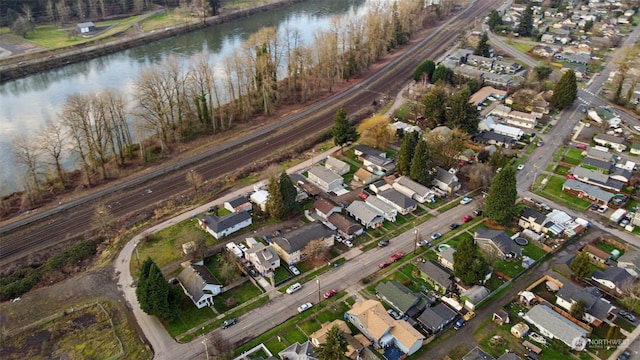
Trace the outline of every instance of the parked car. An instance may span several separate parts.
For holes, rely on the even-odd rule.
[[[620,360],[627,360],[631,359],[631,353],[629,351],[625,351],[619,355],[617,359]]]
[[[599,205],[597,204],[592,204],[590,208],[591,210],[596,211],[599,209]]]
[[[470,197],[465,196],[460,202],[460,204],[465,205],[471,203],[473,199]]]
[[[480,216],[483,215],[483,210],[481,209],[476,209],[474,212],[474,213],[476,216]]]
[[[296,276],[300,275],[301,272],[300,271],[296,266],[291,265],[290,267],[289,265],[289,268],[293,275]]]
[[[426,247],[431,247],[431,243],[427,240],[421,240],[417,242],[417,246],[421,247],[428,246]]]
[[[459,226],[459,224],[455,223],[453,223],[449,226],[451,230],[457,229]]]
[[[543,141],[539,141],[537,144],[538,147],[540,147],[544,145],[544,142]]]
[[[577,146],[576,144],[576,148],[583,150],[587,150],[587,145],[582,144],[578,144]]]
[[[390,242],[389,241],[388,239],[383,239],[378,242],[378,247],[384,247],[388,246]]]
[[[525,166],[523,165],[525,164],[520,164],[517,166],[517,170],[523,170]]]
[[[260,274],[255,267],[249,267],[248,270],[251,276],[255,278],[260,276]]]
[[[463,327],[466,323],[466,322],[463,318],[459,318],[455,323],[453,326],[454,330],[458,330]]]
[[[244,253],[248,251],[248,249],[246,245],[242,243],[238,243],[237,245],[240,250]]]
[[[222,323],[222,329],[225,329],[235,324],[236,324],[236,318],[230,318],[226,320]]]
[[[388,309],[387,312],[391,317],[397,320],[399,320],[401,318],[400,314],[396,312],[396,311],[392,309]]]
[[[438,239],[442,237],[442,234],[438,232],[435,233],[431,235],[431,239],[434,240]]]
[[[330,289],[330,290],[324,293],[323,296],[326,300],[327,299],[336,295],[337,294],[337,290],[333,289]]]
[[[603,205],[599,207],[597,211],[600,213],[604,213],[608,210],[608,206],[604,205]]]
[[[381,269],[386,267],[390,265],[392,263],[388,261],[385,261],[379,264],[379,268],[381,268]]]
[[[626,227],[630,222],[627,218],[623,218],[620,222],[619,225],[623,227]]]
[[[390,256],[390,260],[393,262],[395,262],[403,258],[405,254],[404,253],[399,251],[394,254]]]
[[[472,220],[472,217],[470,215],[466,215],[462,218],[462,222],[465,223],[466,223]]]
[[[635,322],[636,321],[636,317],[632,314],[628,312],[623,310],[619,310],[618,313],[620,316],[631,322]]]
[[[287,288],[286,292],[287,294],[291,294],[301,289],[302,287],[303,286],[299,283],[294,283],[296,284],[292,284],[289,288]]]
[[[309,309],[313,306],[313,304],[309,302],[306,303],[302,304],[297,308],[297,310],[300,314],[301,313]]]
[[[344,240],[343,243],[344,244],[348,247],[351,248],[355,245],[349,240]]]
[[[363,192],[362,192],[358,194],[358,197],[363,200],[367,200],[366,199],[369,195]]]

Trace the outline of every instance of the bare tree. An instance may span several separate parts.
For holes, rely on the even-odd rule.
[[[19,134],[12,142],[11,147],[12,154],[16,163],[20,167],[24,167],[26,172],[24,186],[28,195],[30,203],[33,204],[40,199],[41,183],[41,169],[42,163],[41,159],[42,155],[40,147],[36,139],[23,134]]]
[[[57,21],[56,20],[55,15],[55,8],[52,0],[47,0],[47,1],[45,6],[48,19],[48,21],[53,22]]]
[[[64,143],[65,145],[64,130],[62,124],[58,122],[51,121],[47,121],[40,129],[38,133],[38,141],[42,150],[49,158],[54,168],[58,180],[63,187],[65,187],[65,179],[64,172],[61,165],[61,160],[65,152]]]
[[[188,171],[185,177],[186,182],[194,188],[194,191],[196,195],[197,195],[199,188],[203,185],[204,181],[203,176],[198,172],[192,169]]]
[[[75,6],[76,15],[79,19],[84,20],[86,17],[86,8],[85,4],[83,0],[77,0]]]
[[[68,129],[70,136],[74,143],[72,150],[78,154],[81,162],[81,168],[85,173],[86,180],[88,185],[92,185],[91,177],[93,168],[90,159],[92,156],[90,146],[90,141],[87,132],[87,126],[90,122],[89,116],[90,106],[90,102],[88,98],[78,94],[73,94],[66,98],[60,117],[64,126]]]
[[[256,92],[256,98],[260,99],[260,106],[266,115],[271,114],[278,101],[278,87],[277,70],[279,66],[281,55],[280,53],[281,49],[279,35],[275,27],[264,27],[257,32],[251,35],[244,44],[244,49],[248,59],[252,59],[254,69],[252,69],[255,74],[253,84],[254,88],[250,92]]]
[[[94,213],[92,217],[92,225],[99,230],[100,234],[108,238],[114,235],[116,229],[117,223],[117,219],[113,214],[108,206],[100,205],[94,209]]]
[[[68,18],[70,13],[70,9],[65,0],[58,0],[58,1],[55,6],[56,11],[58,15],[58,19],[60,20],[61,25],[64,25]]]
[[[33,14],[30,5],[23,3],[21,6],[21,8],[25,18],[27,21],[32,23],[33,21]]]
[[[474,163],[476,164],[464,166],[462,169],[463,173],[469,178],[468,187],[471,189],[488,189],[491,183],[491,180],[495,174],[494,170],[490,165],[486,164],[478,163]]]
[[[317,239],[309,242],[304,248],[302,252],[305,257],[308,258],[317,260],[319,259],[323,259],[323,256],[327,253],[327,248],[323,239]]]

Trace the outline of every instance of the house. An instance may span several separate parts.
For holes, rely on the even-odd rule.
[[[492,129],[495,133],[502,135],[508,136],[517,140],[519,140],[524,134],[524,133],[521,129],[514,127],[506,125],[500,124],[495,124]]]
[[[624,183],[628,183],[632,176],[632,171],[625,169],[617,167],[616,167],[614,171],[610,174],[610,178]]]
[[[497,105],[491,112],[491,114],[501,117],[505,118],[508,117],[511,111],[511,108],[508,106],[500,104],[501,105]]]
[[[450,323],[456,318],[457,314],[456,312],[443,303],[439,303],[439,304],[433,307],[427,308],[417,319],[418,323],[426,330],[433,334],[443,330],[445,326],[446,326]]]
[[[518,63],[514,62],[510,62],[498,60],[494,60],[492,64],[492,70],[493,70],[498,73],[514,74],[519,71],[520,71],[521,67]]]
[[[610,256],[608,252],[601,249],[591,244],[587,244],[587,245],[583,247],[582,251],[585,251],[593,261],[598,262],[603,264],[607,262]]]
[[[613,267],[609,266],[604,271],[600,270],[595,270],[591,278],[591,279],[597,282],[610,290],[614,290],[618,293],[622,293],[626,288],[634,282],[635,278],[628,272],[624,269],[619,267]]]
[[[317,215],[326,220],[330,216],[335,213],[340,213],[342,209],[339,205],[328,199],[323,197],[320,197],[314,202],[313,207],[315,208]]]
[[[452,274],[431,260],[429,260],[423,263],[421,262],[417,264],[417,267],[420,272],[420,277],[433,285],[435,290],[443,293],[450,289],[454,283]]]
[[[543,233],[543,226],[545,222],[546,216],[536,210],[529,208],[525,208],[519,218],[518,225],[525,229],[530,229],[538,233]]]
[[[401,176],[394,180],[392,186],[394,188],[403,194],[421,203],[428,202],[432,202],[435,196],[435,192],[419,183],[413,180],[406,176]]]
[[[619,192],[623,188],[624,184],[618,180],[612,179],[606,174],[604,174],[598,171],[576,166],[570,170],[572,175],[575,179],[588,184],[594,185],[606,190],[611,191]]]
[[[516,257],[521,257],[522,253],[522,248],[515,243],[504,231],[492,230],[484,228],[478,228],[474,234],[474,238],[479,247],[486,251],[497,255],[504,259]]]
[[[544,58],[549,58],[553,56],[557,51],[557,50],[550,46],[540,44],[535,46],[534,47],[531,51],[534,55]],[[544,34],[543,37],[544,39],[544,36],[548,34]]]
[[[354,147],[354,154],[360,158],[364,157],[366,155],[372,155],[378,157],[386,158],[386,152],[382,150],[376,149],[372,147],[365,145],[359,144]]]
[[[623,152],[627,147],[624,142],[623,138],[607,134],[598,133],[593,138],[594,142],[600,145],[612,148],[613,149],[618,152]]]
[[[205,266],[201,262],[196,264],[190,264],[181,271],[177,278],[186,296],[191,299],[198,309],[200,309],[206,306],[213,306],[214,296],[220,294],[222,287],[221,283],[213,276]]]
[[[360,157],[364,167],[371,172],[378,175],[382,175],[391,173],[395,170],[396,166],[394,160],[384,157],[377,156],[375,155],[365,154]]]
[[[555,43],[555,39],[554,35],[546,33],[542,35],[541,40],[543,42],[549,44],[553,44]]]
[[[586,198],[597,203],[602,205],[606,204],[613,198],[614,194],[606,191],[596,186],[590,185],[573,179],[569,179],[564,182],[562,190],[580,198]]]
[[[354,222],[350,219],[343,215],[339,213],[333,213],[328,219],[329,223],[330,223],[336,227],[339,235],[346,239],[351,239],[364,233],[364,228],[359,224]]]
[[[223,203],[224,208],[232,212],[250,211],[252,208],[251,202],[244,196],[238,196]]]
[[[274,247],[270,245],[266,246],[261,243],[256,243],[249,248],[245,253],[248,261],[253,264],[257,271],[263,274],[275,271],[276,268],[280,267],[280,259]]]
[[[464,298],[464,304],[465,308],[469,309],[474,310],[476,306],[484,300],[488,295],[489,297],[490,292],[485,286],[475,285],[470,288],[461,292],[460,295],[463,300]]]
[[[528,113],[514,110],[509,113],[509,116],[505,119],[508,124],[513,125],[524,128],[530,129],[534,129],[537,124],[537,122],[539,115],[532,113]]]
[[[392,281],[380,282],[375,289],[377,297],[399,312],[402,315],[406,315],[412,318],[417,317],[429,304],[425,296],[419,293],[415,293],[399,282],[394,280]]]
[[[335,326],[341,330],[347,342],[347,349],[345,352],[345,356],[351,359],[356,359],[365,346],[370,345],[370,342],[361,334],[354,336],[351,330],[345,321],[341,320],[336,320],[324,323],[320,329],[310,335],[309,338],[314,346],[317,347],[322,344],[326,343],[329,330]]]
[[[410,325],[407,321],[401,320],[395,320],[388,314],[383,306],[379,301],[371,300],[366,300],[355,304],[346,312],[345,317],[349,321],[368,338],[379,347],[384,348],[391,346],[395,346],[406,355],[411,355],[420,349],[425,336],[420,333]]]
[[[281,359],[294,360],[319,360],[315,355],[315,350],[313,344],[309,340],[301,344],[296,342],[278,353]]]
[[[636,155],[640,155],[640,143],[636,142],[632,142],[630,146],[630,153]]]
[[[433,181],[433,185],[443,191],[450,193],[454,192],[460,189],[461,185],[456,174],[456,169],[451,169],[447,171],[439,167],[438,166],[436,175]]]
[[[587,168],[591,167],[596,169],[596,170],[606,174],[610,172],[613,166],[613,163],[604,161],[598,159],[587,157],[586,157],[582,159],[580,166],[583,167]]]
[[[617,259],[617,266],[624,269],[631,275],[636,278],[640,275],[640,251],[635,249],[630,249],[632,250],[627,250],[624,254]]]
[[[494,360],[496,359],[476,346],[470,351],[462,357],[462,360]]]
[[[204,215],[198,219],[199,226],[205,231],[210,234],[216,239],[220,239],[231,234],[251,225],[252,223],[252,217],[248,212],[242,211],[244,212],[236,212],[220,217],[213,215]]]
[[[383,215],[386,220],[391,222],[395,222],[397,216],[398,210],[392,205],[386,202],[380,198],[376,195],[370,195],[365,199],[365,203]]]
[[[473,94],[470,98],[469,102],[474,106],[479,106],[484,102],[490,97],[501,100],[505,98],[507,94],[507,92],[503,90],[496,89],[490,86],[484,86]]]
[[[590,324],[597,327],[607,320],[608,316],[613,313],[617,308],[603,298],[601,293],[596,287],[580,287],[575,285],[569,281],[565,281],[557,294],[556,300],[556,304],[568,312],[570,312],[572,307],[581,300],[585,305],[585,312],[583,318],[579,320],[584,320]]]
[[[269,195],[268,191],[264,190],[257,190],[250,196],[250,200],[259,207],[262,211],[266,211],[266,206],[268,199]]]
[[[586,347],[587,341],[587,331],[564,317],[546,305],[538,304],[533,307],[525,314],[523,318],[530,323],[538,328],[539,332],[544,336],[554,339],[559,339],[573,350],[580,351]]]
[[[92,22],[81,22],[83,23],[79,23],[76,25],[76,29],[77,33],[82,34],[87,34],[96,31],[96,27],[94,23]]]
[[[288,264],[293,264],[302,260],[303,256],[302,251],[311,241],[318,240],[323,241],[326,247],[330,247],[334,245],[334,232],[321,223],[316,222],[303,225],[299,228],[283,234],[282,236],[274,238],[272,245],[281,258]]]
[[[359,168],[354,174],[353,179],[354,181],[359,183],[363,185],[367,185],[379,179],[380,177],[379,175],[375,175],[364,168]]]
[[[346,210],[348,214],[352,216],[355,220],[359,222],[366,228],[376,228],[381,227],[384,221],[384,218],[382,213],[366,203],[359,200],[355,200],[349,205]]]
[[[486,84],[503,88],[511,87],[512,86],[516,86],[518,83],[512,75],[497,74],[489,72],[482,72],[481,75],[482,80]]]
[[[506,148],[510,148],[514,146],[516,142],[516,139],[506,135],[498,134],[492,130],[490,131],[482,131],[472,137],[472,141],[483,144],[488,144],[505,147]]]
[[[455,253],[456,249],[452,247],[447,247],[438,252],[438,262],[444,267],[452,271],[454,270],[454,263],[453,254]]]
[[[388,204],[392,206],[401,214],[406,215],[416,210],[417,206],[417,201],[413,200],[413,199],[406,196],[400,192],[392,188],[384,190],[378,193],[376,196]]]
[[[390,124],[389,123],[390,130],[391,128],[395,135],[396,134],[400,131],[405,134],[409,133],[418,132],[416,133],[421,134],[423,133],[422,129],[418,126],[409,124],[401,121],[396,121]]]
[[[328,156],[325,162],[325,167],[335,173],[341,176],[344,175],[350,171],[350,165],[340,160],[330,156]]]
[[[322,191],[327,192],[334,192],[339,191],[343,189],[343,178],[339,175],[330,170],[325,167],[319,166],[315,166],[308,170],[308,178],[310,182],[318,186]]]

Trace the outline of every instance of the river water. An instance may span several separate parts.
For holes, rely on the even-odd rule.
[[[190,57],[200,52],[208,53],[213,63],[220,62],[237,48],[251,35],[263,27],[274,26],[281,30],[287,27],[298,31],[304,43],[311,44],[316,31],[328,29],[332,16],[354,12],[359,12],[368,0],[308,0],[223,24],[155,42],[116,53],[0,84],[0,196],[18,190],[19,180],[25,170],[17,168],[11,155],[10,146],[12,140],[20,133],[33,134],[48,120],[55,121],[66,98],[73,93],[96,93],[108,87],[126,93],[126,98],[131,99],[132,85],[139,73],[151,64],[159,62],[171,55],[179,59],[185,68]],[[73,162],[68,157],[64,167],[73,168]]]

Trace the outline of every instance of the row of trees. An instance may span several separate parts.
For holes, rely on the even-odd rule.
[[[66,183],[60,160],[71,156],[78,158],[84,174],[83,184],[92,186],[91,178],[97,174],[103,178],[107,176],[106,164],[114,159],[121,166],[128,156],[133,156],[132,137],[128,129],[134,129],[141,159],[144,163],[155,149],[142,140],[149,138],[156,139],[160,155],[169,153],[175,144],[186,142],[204,134],[213,134],[232,128],[236,121],[246,121],[260,113],[271,115],[280,104],[305,103],[333,90],[335,85],[356,76],[392,48],[407,42],[410,34],[421,28],[424,14],[420,3],[409,0],[397,0],[391,7],[373,6],[355,22],[352,15],[332,18],[332,29],[315,34],[312,44],[304,44],[299,33],[287,28],[280,33],[274,28],[264,28],[249,37],[241,47],[218,63],[213,63],[207,54],[197,54],[184,66],[173,56],[142,71],[134,83],[132,98],[107,90],[98,94],[75,94],[68,97],[57,120],[48,125],[56,130],[41,130],[42,135],[25,135],[14,142],[14,159],[17,167],[25,170],[22,187],[30,193],[29,202],[37,202],[44,182]],[[42,136],[54,136],[52,149],[46,152],[41,150]],[[128,120],[134,123],[126,126]]]
[[[467,86],[458,91],[453,93],[446,87],[442,85],[437,85],[423,98],[423,113],[426,118],[438,125],[446,125],[450,128],[458,128],[466,133],[470,135],[477,133],[478,120],[479,112],[475,106],[469,102],[472,91]],[[476,86],[476,84],[471,85]]]
[[[142,265],[141,270],[136,289],[136,295],[141,308],[146,313],[150,315],[157,316],[161,321],[171,320],[177,315],[177,311],[182,293],[179,287],[171,286],[165,278],[157,264],[151,258],[147,258]]]

